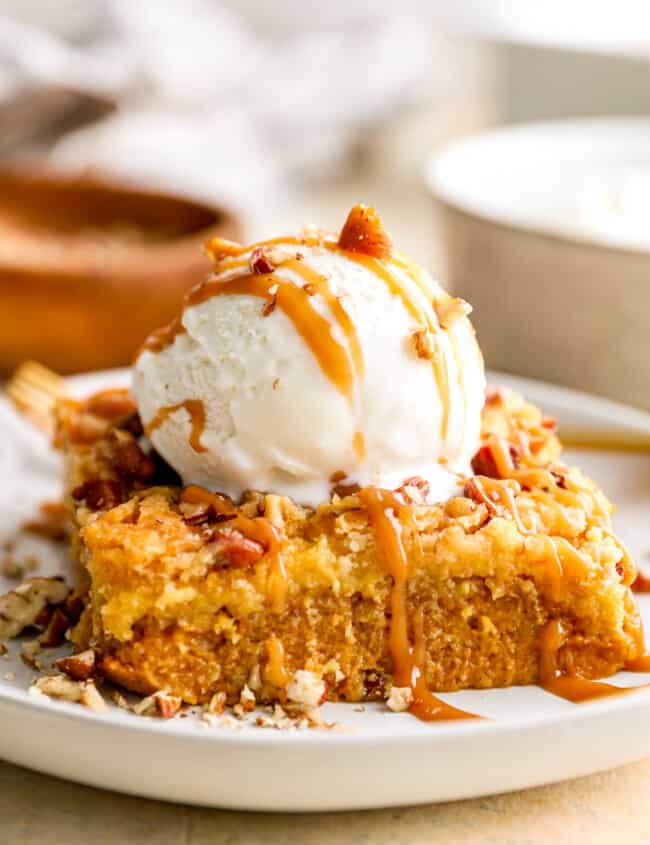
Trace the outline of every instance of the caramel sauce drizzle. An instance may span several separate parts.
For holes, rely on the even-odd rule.
[[[604,697],[625,695],[650,687],[646,684],[633,687],[620,687],[607,683],[564,674],[557,667],[559,651],[566,641],[568,634],[560,620],[550,620],[543,629],[540,644],[540,686],[550,693],[576,703],[584,702]],[[629,661],[625,668],[631,671],[648,671],[650,667],[650,656],[644,655],[636,660]],[[646,668],[632,668],[633,665]]]
[[[177,336],[186,332],[186,330],[179,318],[174,318],[169,325],[160,328],[151,333],[146,339],[137,354],[136,359],[146,350],[156,354],[172,344]]]
[[[202,400],[186,400],[180,403],[174,405],[161,408],[150,422],[145,427],[145,432],[149,437],[173,414],[182,409],[186,411],[190,417],[191,427],[189,442],[192,448],[196,452],[203,452],[207,449],[201,444],[201,437],[205,429],[206,419],[205,407]]]
[[[313,285],[316,292],[320,294],[330,309],[347,342],[353,367],[357,378],[362,379],[364,372],[364,362],[362,350],[355,324],[337,296],[333,292],[326,277],[306,265],[304,261],[296,259],[290,259],[282,264],[282,267],[294,272],[308,285]]]
[[[523,535],[534,535],[538,541],[543,538],[548,552],[548,561],[552,567],[553,593],[557,598],[561,597],[562,583],[567,576],[580,577],[588,571],[589,563],[580,552],[565,537],[536,534],[534,529],[524,526],[519,513],[513,491],[507,488],[509,481],[530,489],[530,494],[536,500],[556,509],[557,516],[563,516],[559,505],[589,507],[593,516],[605,521],[608,516],[595,497],[591,497],[588,503],[574,491],[558,487],[551,471],[539,468],[515,468],[507,443],[500,437],[492,434],[486,441],[489,446],[501,479],[489,479],[481,476],[474,477],[473,483],[478,491],[483,493],[484,500],[489,509],[499,504],[505,507]],[[623,555],[618,565],[622,568],[621,583],[627,586],[634,580],[636,568],[624,544],[604,525],[599,525],[602,531],[614,539]]]
[[[267,656],[267,663],[264,672],[264,677],[265,681],[273,686],[280,688],[285,688],[292,679],[286,669],[284,648],[282,643],[277,636],[273,635],[266,641],[265,645]]]
[[[335,295],[330,286],[327,278],[298,259],[291,259],[283,263],[282,267],[294,272],[298,276],[317,293],[321,296],[330,309],[335,320],[346,339],[349,357],[357,380],[362,380],[365,368],[363,354],[357,331],[354,322],[342,304],[340,298]],[[358,459],[363,460],[366,454],[364,437],[362,431],[356,431],[353,440],[353,448]]]
[[[358,494],[367,511],[369,520],[375,531],[377,539],[387,570],[393,579],[390,600],[391,614],[389,636],[389,643],[393,667],[393,682],[395,686],[411,688],[414,697],[409,711],[424,721],[435,721],[456,719],[481,718],[444,703],[427,689],[420,662],[416,659],[416,650],[422,656],[422,649],[414,647],[409,641],[407,602],[408,557],[404,544],[405,517],[407,510],[394,492],[371,487],[361,490]]]
[[[247,517],[238,512],[229,498],[209,491],[197,485],[190,485],[182,490],[181,500],[188,503],[209,505],[217,514],[232,515],[232,519],[228,520],[227,525],[236,529],[248,538],[262,544],[270,562],[269,587],[272,609],[276,613],[283,611],[288,585],[288,579],[282,556],[282,537],[277,528],[266,517]]]
[[[650,672],[650,654],[644,653],[630,660],[626,663],[625,668],[627,671],[636,672]]]
[[[355,375],[347,350],[332,335],[330,322],[313,307],[309,296],[302,287],[282,279],[277,271],[271,274],[247,274],[226,280],[210,279],[191,291],[186,300],[188,305],[196,305],[215,296],[236,294],[259,297],[280,308],[291,321],[314,355],[325,375],[349,401],[353,403]],[[269,293],[269,287],[276,292]]]
[[[311,239],[300,236],[277,236],[275,237],[259,241],[252,244],[236,244],[229,242],[228,246],[227,257],[240,257],[245,255],[258,247],[269,247],[286,244],[297,245],[315,245],[317,239]],[[210,247],[212,241],[208,241],[207,247],[209,252],[213,252]],[[213,254],[213,259],[218,260],[218,256]]]
[[[336,242],[328,241],[323,245],[329,250],[343,254],[346,258],[363,266],[383,281],[391,294],[399,298],[409,314],[419,325],[425,327],[433,336],[438,336],[441,330],[425,307],[409,291],[391,271],[386,262],[377,258],[361,253],[343,249]],[[446,440],[449,425],[450,403],[450,391],[446,360],[444,355],[436,354],[432,361],[432,365],[442,405],[441,437]],[[430,292],[425,287],[421,276],[413,270],[406,270],[409,276],[425,296],[428,303],[430,300]],[[397,262],[393,254],[393,260]]]

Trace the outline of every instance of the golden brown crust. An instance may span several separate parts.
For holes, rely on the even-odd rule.
[[[142,465],[129,444],[131,475],[120,468],[115,449],[115,433],[101,436],[92,444],[72,442],[62,431],[59,438],[66,446],[68,504],[79,526],[78,550],[92,581],[91,602],[75,637],[78,647],[95,647],[104,674],[127,688],[146,693],[163,688],[189,702],[204,702],[220,691],[233,703],[251,676],[259,677],[258,701],[283,699],[287,679],[303,668],[324,678],[330,699],[360,700],[386,695],[392,682],[388,638],[391,581],[366,513],[358,496],[337,497],[313,511],[281,497],[251,494],[237,507],[238,529],[248,521],[269,519],[283,538],[282,563],[287,578],[283,608],[276,603],[278,569],[270,554],[242,552],[226,509],[182,501],[179,487],[159,483],[165,470],[158,465],[146,480],[133,469]],[[491,396],[484,411],[482,465],[463,495],[444,504],[422,505],[422,491],[412,478],[406,488],[414,530],[406,537],[412,564],[408,584],[409,635],[421,654],[427,684],[435,691],[533,682],[538,678],[540,632],[550,619],[561,619],[570,633],[558,656],[558,668],[592,677],[609,675],[638,653],[639,620],[629,588],[635,569],[611,531],[609,502],[584,476],[559,464],[560,448],[552,422],[516,395],[504,392]],[[112,481],[119,486],[121,504],[98,510],[79,490],[90,481]],[[495,436],[508,444],[507,454],[497,452]],[[504,461],[514,468],[507,478],[501,478]]]

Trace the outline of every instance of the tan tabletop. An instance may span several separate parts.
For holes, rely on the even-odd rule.
[[[650,842],[650,759],[624,768],[565,783],[500,796],[412,808],[333,814],[261,814],[219,811],[150,801],[82,787],[0,762],[0,842],[4,845],[198,845],[254,845],[258,843],[280,843],[284,845],[363,845],[429,845],[559,845],[566,842],[599,845],[631,845]]]

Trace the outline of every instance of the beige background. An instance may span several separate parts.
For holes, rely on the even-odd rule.
[[[345,845],[349,843],[380,845],[424,845],[428,843],[462,845],[553,845],[581,842],[585,845],[631,845],[650,842],[650,759],[621,769],[569,782],[507,795],[431,806],[352,813],[303,815],[238,813],[172,805],[99,791],[44,776],[0,762],[0,840],[3,845],[129,845],[142,842],[151,845],[252,845],[263,842],[290,845]]]

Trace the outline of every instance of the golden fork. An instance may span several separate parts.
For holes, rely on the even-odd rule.
[[[558,435],[563,448],[583,449],[587,450],[629,452],[645,454],[650,453],[650,432],[621,429],[579,428],[566,428],[561,426]]]
[[[52,409],[57,400],[70,395],[63,378],[53,371],[35,361],[26,361],[15,370],[6,388],[7,395],[17,409],[36,426],[48,434],[52,433],[53,427]]]

